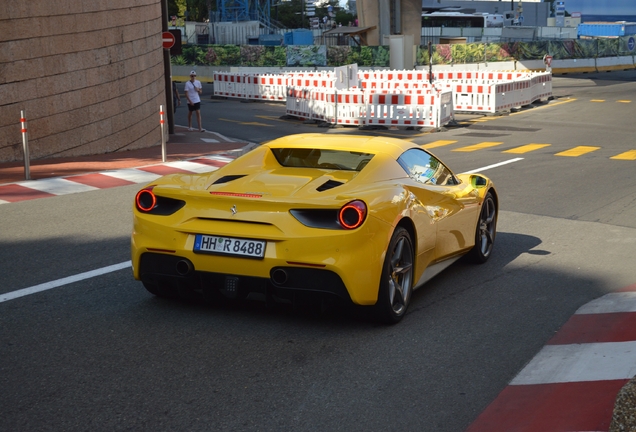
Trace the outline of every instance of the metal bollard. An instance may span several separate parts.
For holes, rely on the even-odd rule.
[[[162,162],[166,162],[166,142],[165,131],[164,122],[165,124],[164,118],[164,114],[163,105],[160,105],[160,121],[161,135],[162,157]]]
[[[26,180],[31,180],[30,171],[30,160],[28,142],[26,115],[25,110],[21,110],[21,119],[20,117],[21,125],[21,129],[23,142],[24,164],[24,171]]]

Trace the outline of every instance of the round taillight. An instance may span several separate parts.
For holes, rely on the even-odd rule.
[[[347,229],[353,229],[357,228],[362,225],[366,217],[367,211],[366,205],[363,201],[357,200],[348,203],[341,208],[338,214],[338,218],[341,226]]]
[[[140,211],[147,212],[151,211],[156,205],[156,197],[152,191],[152,188],[143,189],[137,193],[135,201],[137,207]]]

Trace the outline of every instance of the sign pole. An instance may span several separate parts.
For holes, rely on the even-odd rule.
[[[429,83],[431,84],[433,83],[432,64],[433,55],[432,54],[432,42],[430,41],[428,41],[428,45],[429,63]]]
[[[24,165],[24,172],[26,181],[31,179],[30,172],[30,159],[28,143],[27,125],[26,116],[26,111],[22,109],[21,114],[21,129],[23,141]]]
[[[160,122],[161,136],[162,158],[162,162],[166,163],[166,146],[165,127],[164,114],[163,105],[160,105]]]

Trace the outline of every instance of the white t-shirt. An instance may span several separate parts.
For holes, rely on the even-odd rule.
[[[200,98],[199,94],[195,88],[201,88],[202,86],[200,81],[195,79],[193,84],[190,80],[186,82],[184,87],[184,91],[187,96],[187,99],[193,103],[197,103],[200,102]]]

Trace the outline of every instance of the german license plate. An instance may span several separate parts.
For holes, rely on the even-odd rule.
[[[194,252],[213,253],[236,256],[259,258],[263,258],[265,250],[266,242],[261,240],[246,239],[215,236],[195,234]]]

